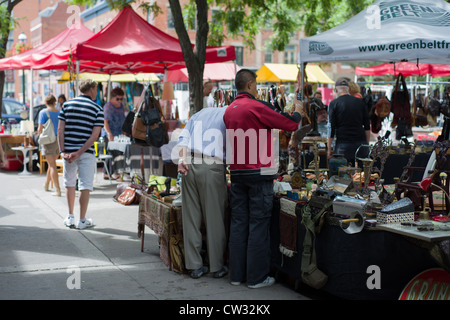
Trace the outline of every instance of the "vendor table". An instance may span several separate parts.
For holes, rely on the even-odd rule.
[[[26,160],[28,151],[36,150],[39,148],[37,147],[32,146],[28,147],[13,147],[10,149],[17,151],[21,151],[23,154],[24,163],[23,164],[24,169],[23,170],[19,175],[29,175],[32,173],[27,170],[27,166],[26,165],[27,161]]]
[[[181,207],[175,207],[168,203],[163,202],[149,194],[143,194],[140,201],[139,206],[138,229],[138,237],[141,238],[141,253],[144,249],[144,240],[145,226],[149,227],[159,237],[160,253],[160,257],[165,265],[172,269],[172,266],[170,252],[170,223],[177,223],[177,231],[182,234],[182,211]]]
[[[394,300],[398,299],[403,289],[414,276],[427,269],[441,267],[430,253],[432,249],[439,252],[440,242],[432,243],[422,241],[395,233],[382,230],[374,230],[365,229],[361,232],[354,234],[347,234],[339,226],[324,223],[320,233],[316,235],[316,240],[315,244],[318,268],[328,276],[328,281],[321,290],[340,298],[349,299],[385,299]],[[301,261],[304,239],[306,231],[301,222],[301,208],[306,203],[296,202],[296,216],[286,218],[280,211],[280,197],[275,197],[271,225],[271,266],[277,271],[288,275],[297,285],[303,282],[301,276]],[[368,279],[371,275],[369,266],[378,266],[381,273],[381,289],[369,289],[367,285]],[[296,252],[291,258],[280,252],[280,245],[291,249]],[[285,226],[281,231],[280,226]]]

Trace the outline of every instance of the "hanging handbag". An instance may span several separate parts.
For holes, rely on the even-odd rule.
[[[416,90],[414,87],[413,92],[413,106],[412,104],[413,112],[413,123],[412,125],[417,127],[421,126],[423,127],[428,125],[428,120],[422,102],[419,97],[416,96]]]
[[[430,98],[428,105],[428,111],[431,115],[436,117],[440,115],[441,104],[438,100],[434,98]]]
[[[400,73],[397,78],[395,87],[391,97],[391,111],[394,114],[391,126],[394,127],[398,124],[399,119],[404,119],[410,127],[412,122],[411,108],[410,101],[405,79],[402,73]]]
[[[148,90],[152,90],[151,89],[150,85],[149,88],[145,88],[136,104],[136,111],[134,115],[131,132],[132,142],[138,144],[147,146],[146,137],[147,127],[142,120],[142,116],[145,112],[145,107],[146,107],[145,103],[146,97]]]
[[[375,114],[382,120],[390,114],[391,110],[391,104],[387,99],[385,95],[383,95],[377,102],[375,106]]]
[[[56,137],[52,120],[50,117],[48,110],[46,110],[47,115],[48,119],[45,124],[44,124],[42,133],[39,136],[38,141],[39,145],[47,145],[55,142],[57,138]]]
[[[158,101],[153,96],[149,96],[147,100],[150,107],[144,117],[143,122],[147,124],[146,140],[149,145],[155,147],[160,147],[165,144],[169,142],[167,130],[165,124],[161,119],[161,108]]]
[[[413,136],[411,125],[409,125],[405,119],[399,119],[398,122],[396,130],[396,138],[397,140],[401,140],[404,137],[409,137]]]
[[[135,113],[134,111],[130,111],[127,115],[124,122],[122,126],[122,131],[126,136],[131,137],[132,135],[132,130]]]

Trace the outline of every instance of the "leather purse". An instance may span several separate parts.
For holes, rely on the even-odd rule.
[[[131,137],[132,135],[132,130],[135,114],[135,112],[134,111],[130,111],[127,115],[124,122],[122,126],[122,131],[126,136]]]
[[[394,114],[391,126],[394,127],[399,123],[399,119],[404,119],[409,126],[410,126],[412,122],[411,107],[410,103],[409,94],[404,76],[400,73],[397,78],[396,84],[393,92],[391,98],[391,111]]]
[[[123,193],[118,197],[117,201],[122,204],[125,205],[130,205],[135,203],[136,201],[137,196],[136,195],[136,189],[132,187],[127,187]]]

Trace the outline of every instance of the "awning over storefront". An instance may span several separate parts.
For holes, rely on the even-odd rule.
[[[299,69],[296,64],[283,64],[265,63],[256,73],[258,82],[297,82],[298,77]],[[323,70],[317,65],[310,64],[306,66],[306,71],[308,82],[313,83],[333,84],[335,82],[330,78],[329,78]]]

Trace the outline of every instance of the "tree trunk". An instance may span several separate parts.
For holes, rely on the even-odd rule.
[[[206,49],[207,40],[209,29],[209,25],[207,20],[208,12],[208,7],[207,0],[196,0],[197,10],[197,20],[196,41],[194,50],[192,50],[192,44],[189,38],[185,25],[180,4],[178,0],[169,0],[170,5],[174,21],[175,28],[179,39],[188,73],[189,79],[189,112],[190,116],[203,108],[203,78]]]

